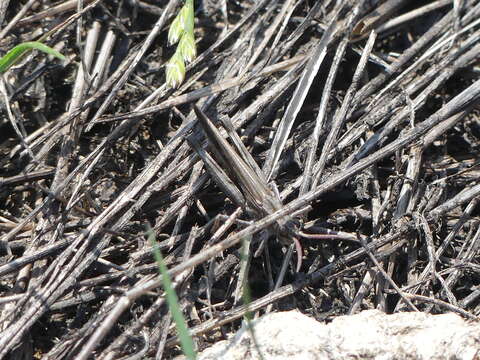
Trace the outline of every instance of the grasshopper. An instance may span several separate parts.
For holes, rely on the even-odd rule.
[[[265,176],[248,151],[229,120],[223,120],[222,124],[232,141],[233,146],[222,136],[219,130],[197,105],[192,106],[210,144],[210,148],[215,158],[213,158],[204,150],[193,136],[188,139],[191,145],[201,158],[210,174],[219,187],[223,190],[233,203],[240,207],[248,214],[256,219],[260,219],[275,212],[283,206],[279,194],[267,185]],[[296,271],[299,272],[302,264],[302,248],[298,238],[302,234],[298,231],[299,222],[291,218],[278,220],[271,230],[277,235],[278,240],[285,245],[290,245],[293,241],[297,255],[297,262]]]

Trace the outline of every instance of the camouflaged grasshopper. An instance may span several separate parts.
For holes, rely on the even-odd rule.
[[[189,138],[189,142],[199,155],[213,179],[234,203],[255,219],[259,219],[278,210],[283,206],[279,194],[267,185],[265,176],[243,144],[229,120],[224,120],[222,124],[232,141],[233,146],[227,142],[212,122],[197,106],[193,105],[194,110],[210,144],[210,149],[214,155],[215,159],[208,154],[193,137]],[[299,222],[291,218],[278,220],[272,230],[283,245],[290,245],[293,241],[297,254],[297,262],[296,271],[299,272],[302,264],[302,248],[298,239],[301,234],[298,230]]]

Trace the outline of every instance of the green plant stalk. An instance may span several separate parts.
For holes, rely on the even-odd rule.
[[[243,286],[242,296],[244,303],[246,306],[246,312],[244,317],[248,331],[249,331],[255,348],[259,356],[260,360],[264,360],[260,347],[256,338],[253,323],[252,324],[253,315],[249,308],[250,303],[252,302],[250,288],[248,282],[248,276],[246,276]],[[247,256],[248,258],[248,250],[250,242],[246,238],[242,238],[242,247],[240,253],[240,261],[244,262],[248,261]]]
[[[176,326],[182,350],[187,359],[192,360],[196,360],[196,353],[194,349],[193,341],[189,333],[185,319],[181,311],[178,299],[162,255],[155,240],[155,235],[152,229],[148,228],[147,232],[149,241],[151,242],[154,256],[159,268],[159,272],[162,277],[162,284],[166,294],[167,303]]]
[[[195,59],[197,54],[194,33],[194,0],[186,0],[183,6],[169,28],[168,38],[169,46],[178,43],[175,53],[166,64],[166,82],[169,87],[176,88],[184,81],[186,72],[185,67],[185,63],[191,62]]]
[[[48,54],[56,57],[64,61],[66,57],[54,49],[47,46],[39,42],[26,42],[18,45],[13,48],[4,55],[0,60],[0,74],[5,72],[18,61],[20,60],[25,53],[34,49],[39,50]]]

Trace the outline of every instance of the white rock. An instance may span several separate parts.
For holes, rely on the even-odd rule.
[[[338,317],[329,324],[320,323],[311,318],[296,311],[273,313],[265,316],[253,322],[255,337],[264,360],[274,360],[361,359],[459,359],[466,360],[480,359],[480,323],[466,321],[454,314],[432,315],[421,313],[400,313],[388,315],[376,310],[368,310],[355,315]],[[219,342],[199,355],[198,360],[261,360],[247,328],[243,326],[231,340]]]

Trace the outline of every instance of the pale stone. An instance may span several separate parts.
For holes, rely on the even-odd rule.
[[[255,337],[264,360],[274,360],[361,359],[391,360],[396,359],[454,359],[471,360],[480,358],[480,324],[476,322],[469,322],[454,314],[433,315],[422,313],[407,312],[388,315],[376,310],[368,310],[355,315],[338,317],[328,324],[321,323],[296,311],[273,313],[265,316],[253,322]],[[219,342],[199,355],[198,360],[260,360],[261,358],[251,339],[251,334],[245,325],[229,340]]]

